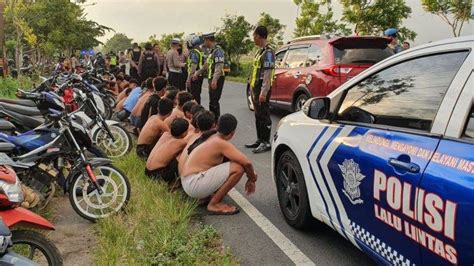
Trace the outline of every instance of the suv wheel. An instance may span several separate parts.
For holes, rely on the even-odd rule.
[[[305,93],[301,94],[296,98],[296,99],[294,103],[294,112],[297,112],[301,110],[305,103],[309,98]]]
[[[307,191],[301,167],[295,155],[292,151],[285,151],[280,157],[277,164],[277,170],[276,172],[277,176],[276,181],[278,197],[280,208],[287,223],[294,228],[301,229],[310,225],[313,220],[312,217],[309,204]]]
[[[247,103],[249,110],[254,111],[254,107],[252,97],[251,90],[249,85],[247,85],[246,95],[247,101]]]

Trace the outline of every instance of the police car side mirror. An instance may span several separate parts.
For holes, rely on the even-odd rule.
[[[328,118],[330,113],[329,111],[330,107],[330,98],[326,97],[316,97],[308,100],[304,105],[302,109],[305,114],[309,117],[313,119],[323,120]]]

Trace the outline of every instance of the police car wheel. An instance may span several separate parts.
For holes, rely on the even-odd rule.
[[[290,151],[285,151],[280,157],[277,164],[277,174],[276,183],[280,208],[287,223],[294,228],[301,229],[307,227],[312,221],[312,220],[306,187],[301,167],[294,153]]]

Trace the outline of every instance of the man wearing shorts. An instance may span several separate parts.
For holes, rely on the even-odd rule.
[[[204,134],[196,140],[200,145],[191,145],[189,156],[183,168],[181,179],[183,189],[190,197],[198,199],[210,198],[207,208],[210,214],[230,215],[238,213],[239,209],[237,207],[227,204],[221,202],[227,194],[240,180],[245,172],[248,178],[245,187],[247,194],[249,195],[255,192],[255,183],[257,179],[257,175],[250,160],[232,144],[229,142],[234,135],[237,124],[236,118],[230,114],[225,114],[220,117],[218,121],[217,133],[213,135]],[[200,139],[204,137],[204,142]]]
[[[185,137],[187,134],[189,124],[187,120],[183,118],[176,118],[171,124],[170,132],[164,132],[150,154],[146,164],[145,174],[150,177],[156,179],[162,179],[172,186],[178,175],[178,163],[177,158],[187,144]]]
[[[169,126],[163,121],[171,114],[173,107],[173,102],[169,99],[165,97],[159,100],[158,107],[158,114],[151,116],[147,121],[140,133],[137,143],[136,152],[137,150],[137,155],[143,159],[147,159],[155,145],[163,133],[169,131]]]

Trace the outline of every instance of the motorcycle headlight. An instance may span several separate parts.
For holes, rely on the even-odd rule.
[[[14,184],[8,183],[2,180],[0,180],[0,187],[1,191],[5,194],[10,202],[15,203],[19,203],[23,202],[23,195],[21,187],[21,184],[18,178],[19,177],[16,177],[16,181]]]

